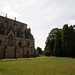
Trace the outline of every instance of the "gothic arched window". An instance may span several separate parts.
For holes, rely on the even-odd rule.
[[[8,38],[8,44],[9,46],[13,46],[13,40],[14,40],[12,35],[11,34]]]

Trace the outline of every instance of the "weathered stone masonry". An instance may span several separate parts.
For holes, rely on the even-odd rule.
[[[36,54],[34,54],[35,52],[34,43],[34,39],[32,34],[31,33],[31,29],[27,29],[27,24],[26,24],[16,21],[16,19],[14,20],[7,18],[7,15],[6,17],[0,16],[0,58],[19,58],[28,57],[32,57]]]

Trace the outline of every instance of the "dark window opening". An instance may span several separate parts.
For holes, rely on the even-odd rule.
[[[29,47],[29,43],[27,43],[27,47]]]
[[[29,56],[29,51],[27,51],[27,59]]]
[[[22,45],[22,43],[20,41],[19,44],[20,48]]]
[[[23,33],[21,28],[18,28],[17,31],[17,37],[23,38]]]
[[[1,46],[2,42],[0,39],[0,44]]]
[[[27,51],[27,54],[29,54],[29,51]]]

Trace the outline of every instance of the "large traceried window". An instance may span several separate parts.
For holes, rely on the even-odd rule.
[[[14,40],[12,34],[8,37],[8,44],[9,46],[13,46],[13,42]]]

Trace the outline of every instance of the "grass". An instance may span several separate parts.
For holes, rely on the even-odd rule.
[[[28,58],[22,59],[6,59],[0,60],[0,75],[75,75],[75,59],[74,58],[70,58],[56,57],[48,57],[42,56],[44,57],[40,56],[42,57],[32,58],[30,58],[26,59]]]

